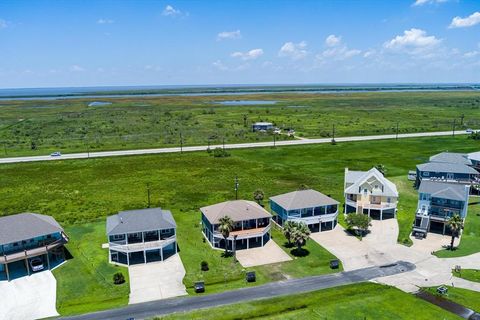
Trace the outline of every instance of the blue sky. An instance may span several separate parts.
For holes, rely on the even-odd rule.
[[[1,0],[0,5],[0,88],[68,86],[233,84],[329,83],[430,82],[480,82],[480,0],[336,1],[127,1],[43,1]]]

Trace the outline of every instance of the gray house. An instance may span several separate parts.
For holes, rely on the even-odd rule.
[[[459,163],[435,162],[431,162],[417,165],[417,169],[416,186],[419,187],[420,183],[423,179],[432,180],[438,180],[446,182],[459,183],[470,184],[478,179],[479,172],[470,166],[465,164]]]
[[[255,202],[244,200],[235,200],[233,201],[228,201],[201,208],[202,218],[202,230],[205,237],[209,242],[213,248],[224,249],[226,245],[229,250],[234,250],[247,249],[257,247],[262,247],[270,240],[271,214]],[[219,230],[219,220],[226,216],[230,217],[234,222],[234,226],[226,242]]]
[[[108,236],[109,244],[109,262],[114,263],[128,265],[158,261],[162,261],[177,253],[176,228],[176,224],[170,211],[159,208],[149,208],[136,210],[122,211],[115,215],[107,217],[106,232]]]
[[[272,130],[274,127],[272,123],[268,122],[257,122],[252,125],[252,130],[253,132],[260,131],[265,131]]]
[[[471,152],[468,156],[469,160],[472,162],[472,166],[477,170],[480,171],[480,151],[472,153]]]
[[[303,222],[309,227],[312,232],[331,230],[337,225],[338,208],[339,202],[315,190],[310,189],[308,190],[300,190],[276,196],[270,198],[270,206],[271,210],[274,214],[274,220],[282,226],[287,221]]]
[[[40,271],[57,265],[65,260],[64,245],[68,242],[68,238],[63,229],[53,217],[34,213],[21,213],[15,215],[0,217],[0,277],[3,273],[7,280],[20,275],[29,275],[33,272]]]
[[[436,162],[451,163],[462,164],[471,166],[472,164],[471,160],[468,158],[468,154],[459,153],[447,152],[441,152],[441,153],[431,156],[429,159],[430,162]]]
[[[469,192],[470,185],[427,180],[422,180],[418,191],[419,195],[418,203],[415,222],[413,228],[413,232],[425,236],[430,231],[444,234],[450,232],[447,223],[449,218],[456,214],[465,219],[467,215]]]

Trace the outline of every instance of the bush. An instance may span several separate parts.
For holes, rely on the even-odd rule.
[[[225,149],[221,148],[215,148],[213,152],[213,156],[217,158],[223,158],[228,157],[231,155]]]
[[[113,275],[113,281],[115,285],[119,285],[124,283],[125,281],[124,275],[120,272],[118,272]]]
[[[203,271],[207,271],[209,270],[209,266],[207,261],[202,261],[201,264],[201,270]]]

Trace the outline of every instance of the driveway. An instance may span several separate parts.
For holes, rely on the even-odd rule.
[[[478,269],[480,265],[480,253],[458,258],[438,258],[430,253],[444,245],[447,238],[429,234],[425,240],[415,240],[413,247],[407,247],[397,243],[398,225],[396,218],[380,221],[372,221],[371,232],[361,241],[345,232],[339,224],[334,230],[311,234],[311,238],[338,257],[342,262],[345,270],[354,270],[360,268],[389,264],[399,260],[410,262],[416,265],[416,269],[405,273],[379,278],[372,281],[393,286],[407,292],[416,292],[420,287],[433,286],[447,284],[472,290],[480,291],[480,286],[472,282],[455,278],[451,272],[455,265],[459,265],[463,268],[471,268]]]
[[[14,320],[37,319],[58,316],[56,309],[56,280],[50,270],[41,272],[35,273],[30,276],[26,276],[10,281],[0,281],[0,319],[5,320]]]
[[[288,261],[293,259],[274,241],[270,239],[265,246],[256,248],[242,250],[238,250],[236,254],[237,259],[243,267],[250,267],[269,264]]]
[[[129,267],[130,287],[130,291],[129,304],[133,304],[185,295],[187,294],[183,281],[186,272],[179,254],[175,254],[164,261],[131,266]]]

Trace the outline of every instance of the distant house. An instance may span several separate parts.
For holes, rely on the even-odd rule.
[[[420,182],[424,179],[441,181],[455,183],[471,184],[473,182],[478,179],[480,173],[470,166],[462,163],[431,162],[422,164],[418,165],[417,166],[416,188],[420,186]]]
[[[398,192],[395,184],[384,177],[382,173],[375,168],[373,168],[368,171],[350,171],[347,167],[345,170],[345,183],[344,187],[345,203],[345,213],[352,213],[352,212],[368,214],[369,217],[376,218],[383,220],[383,218],[391,218],[396,216],[398,197]]]
[[[408,180],[412,181],[416,181],[416,171],[412,170],[411,169],[408,173],[408,177],[407,175]]]
[[[454,183],[450,183],[438,181],[422,180],[418,190],[419,196],[415,222],[413,228],[413,232],[426,236],[427,232],[432,231],[444,234],[450,232],[447,223],[448,219],[457,213],[462,219],[466,218],[467,214],[469,194],[469,185]]]
[[[472,164],[471,160],[468,158],[468,154],[459,153],[447,152],[441,152],[441,153],[431,156],[429,159],[430,162],[454,163],[458,164],[462,164],[471,166]]]
[[[64,248],[64,244],[68,243],[68,238],[63,229],[53,217],[46,215],[31,213],[22,213],[0,218],[0,274],[4,273],[9,281],[13,273],[30,275],[34,271],[39,271],[46,268],[50,269],[53,265],[57,265],[65,259]]]
[[[228,201],[201,208],[202,230],[205,237],[210,243],[213,248],[224,249],[226,245],[228,250],[233,250],[235,241],[235,250],[257,247],[263,247],[270,239],[270,226],[271,214],[255,202],[244,200],[236,200],[232,201]],[[226,244],[222,235],[219,230],[219,220],[226,216],[230,217],[234,223],[234,227],[229,236]]]
[[[137,209],[136,210],[122,211],[115,215],[107,217],[106,230],[109,243],[109,262],[127,265],[157,261],[163,261],[177,252],[176,229],[176,223],[170,211],[159,208]]]
[[[275,216],[274,220],[282,226],[287,221],[305,222],[312,232],[331,230],[337,225],[338,208],[339,202],[315,190],[310,189],[308,190],[301,190],[275,196],[270,198],[270,207]]]
[[[273,130],[274,128],[273,124],[269,122],[257,122],[252,125],[252,130],[253,132],[260,131],[264,131]]]

